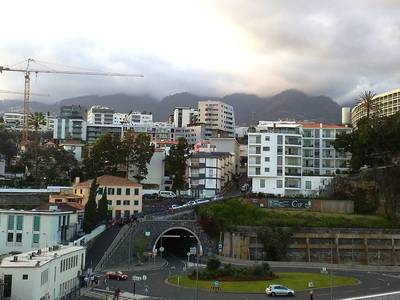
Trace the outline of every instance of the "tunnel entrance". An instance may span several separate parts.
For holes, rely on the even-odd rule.
[[[163,232],[157,239],[153,247],[153,249],[159,250],[161,246],[164,248],[163,255],[167,256],[170,255],[182,258],[186,258],[190,248],[198,246],[202,249],[200,241],[196,235],[191,231],[185,228],[172,228]]]

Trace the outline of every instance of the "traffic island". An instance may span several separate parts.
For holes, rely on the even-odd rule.
[[[324,274],[300,272],[278,272],[275,279],[269,280],[257,280],[251,281],[229,280],[225,281],[213,280],[198,280],[198,289],[205,290],[212,292],[243,293],[257,293],[264,294],[267,286],[274,284],[283,285],[296,291],[303,291],[311,289],[327,288],[331,287],[331,278],[329,274]],[[196,288],[196,280],[190,278],[187,274],[182,276],[172,276],[168,278],[166,282],[176,286],[188,288]],[[358,279],[353,277],[339,276],[332,276],[332,287],[355,285],[359,283]]]

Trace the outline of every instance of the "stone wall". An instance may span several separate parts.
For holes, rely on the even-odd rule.
[[[292,261],[307,262],[319,262],[349,264],[384,265],[400,265],[400,230],[374,229],[357,229],[335,228],[303,228],[298,230],[293,234],[287,255],[288,260]],[[234,232],[225,232],[224,236],[222,256],[244,259],[262,259],[265,254],[263,246],[257,238],[256,228],[246,227],[242,227]]]

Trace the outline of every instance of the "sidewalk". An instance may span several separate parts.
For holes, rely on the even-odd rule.
[[[226,263],[236,265],[249,266],[253,265],[257,263],[259,264],[264,262],[268,263],[271,267],[300,268],[322,269],[323,267],[327,268],[331,268],[334,270],[359,271],[380,272],[400,272],[400,266],[385,266],[363,265],[337,264],[332,265],[328,263],[314,262],[307,263],[307,262],[270,261],[263,261],[245,260],[227,257],[217,255],[216,258],[218,258],[222,263]]]

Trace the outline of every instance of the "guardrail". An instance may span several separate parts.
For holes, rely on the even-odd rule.
[[[101,225],[97,227],[88,234],[85,235],[78,239],[73,242],[74,245],[85,245],[90,241],[99,235],[106,230],[106,225]]]

